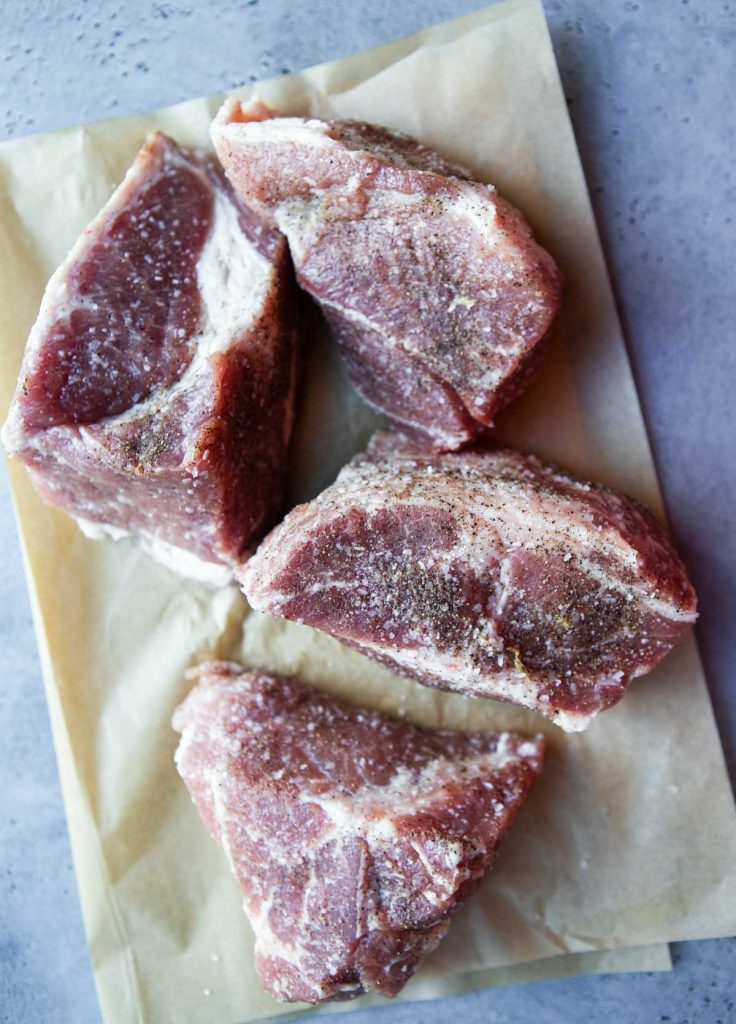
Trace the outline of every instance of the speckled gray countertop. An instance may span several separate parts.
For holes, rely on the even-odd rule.
[[[736,153],[736,5],[718,0],[546,0],[552,36],[615,287],[673,529],[700,595],[702,611],[698,634],[729,764],[736,768],[736,559],[736,346],[734,342]],[[234,0],[222,5],[200,0],[129,0],[123,5],[103,0],[0,0],[0,136],[9,137],[144,110],[331,59],[474,9],[474,0]],[[85,944],[40,674],[4,469],[0,473],[0,960],[0,1023],[12,1024],[91,1024],[100,1020]],[[674,974],[603,976],[480,992],[454,999],[353,1013],[348,1024],[402,1024],[419,1019],[438,1024],[451,1015],[464,1024],[659,1024],[730,1024],[736,1020],[736,939],[676,945]]]

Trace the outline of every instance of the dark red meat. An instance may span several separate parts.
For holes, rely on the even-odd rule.
[[[7,449],[27,464],[43,497],[78,517],[87,533],[136,534],[149,552],[180,572],[216,582],[227,581],[232,567],[272,522],[281,498],[286,447],[291,427],[296,348],[291,267],[285,241],[238,202],[214,162],[184,150],[159,133],[145,144],[124,181],[49,282],[38,319],[29,337],[18,386],[3,435]]]
[[[476,888],[542,763],[542,742],[508,734],[488,735],[425,730],[337,700],[295,681],[244,670],[235,664],[213,663],[201,667],[199,683],[175,715],[174,726],[182,734],[176,756],[178,768],[209,831],[223,846],[245,895],[245,907],[256,936],[256,965],[263,985],[276,999],[315,1002],[350,998],[370,989],[393,997],[445,934],[451,912]]]
[[[472,695],[508,700],[538,710],[569,731],[585,728],[596,713],[620,701],[632,678],[651,670],[695,620],[696,599],[682,564],[661,528],[640,505],[605,488],[579,481],[519,452],[483,448],[442,455],[424,450],[395,435],[377,434],[368,449],[342,471],[335,484],[309,504],[298,507],[269,536],[239,575],[254,608],[322,629],[418,681]]]
[[[359,122],[273,117],[261,104],[254,111],[229,100],[211,126],[217,152],[238,194],[251,208],[287,235],[300,284],[320,303],[342,347],[353,382],[364,397],[406,431],[445,449],[459,448],[491,425],[498,410],[524,387],[560,302],[561,278],[551,257],[535,242],[524,218],[491,188],[468,180],[468,172],[407,136]]]

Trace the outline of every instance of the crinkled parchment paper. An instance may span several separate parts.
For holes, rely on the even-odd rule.
[[[593,971],[667,968],[667,940],[732,934],[736,929],[736,816],[700,663],[692,637],[584,734],[567,736],[523,711],[426,689],[393,676],[328,638],[303,628],[251,614],[237,590],[214,592],[178,581],[126,542],[91,543],[66,516],[41,505],[20,467],[11,473],[92,961],[107,1022],[230,1024],[285,1012],[258,987],[252,965],[252,937],[224,856],[203,829],[171,762],[176,740],[169,723],[173,708],[185,693],[185,667],[213,654],[241,655],[258,665],[299,673],[328,689],[428,724],[544,730],[550,740],[547,765],[482,890],[458,915],[448,937],[403,997],[428,998],[483,985]],[[502,435],[580,473],[622,488],[661,515],[662,507],[644,428],[541,8],[535,0],[512,1],[358,56],[262,84],[260,94],[280,110],[364,118],[408,131],[468,165],[522,208],[563,269],[568,288],[555,346],[537,383],[500,422]],[[157,126],[184,143],[206,144],[208,124],[222,97],[212,97],[158,112],[7,143],[0,150],[0,399],[7,406],[28,330],[50,273],[121,177],[148,130]],[[365,441],[377,420],[348,387],[327,333],[314,321],[291,475],[292,499],[308,497],[332,480],[341,464]]]

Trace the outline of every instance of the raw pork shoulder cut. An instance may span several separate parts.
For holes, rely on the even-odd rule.
[[[223,846],[245,895],[245,907],[256,936],[256,966],[264,987],[280,1001],[348,999],[370,989],[393,997],[445,934],[450,913],[476,888],[542,763],[542,742],[509,734],[485,735],[423,730],[373,711],[356,708],[291,680],[260,674],[224,662],[202,666],[201,680],[175,715],[173,726],[183,734],[176,755],[178,768],[209,831]]]
[[[638,504],[605,488],[577,480],[525,455],[508,450],[473,449],[457,454],[430,453],[395,435],[378,433],[367,450],[341,471],[336,483],[309,504],[297,507],[267,538],[241,574],[248,599],[255,608],[327,631],[418,681],[475,696],[499,698],[536,709],[570,732],[585,728],[596,713],[620,701],[631,679],[652,669],[695,619],[695,595],[679,559],[658,523]]]
[[[367,401],[385,413],[404,430],[447,450],[460,447],[492,424],[496,412],[524,386],[559,305],[561,281],[553,260],[534,240],[524,218],[488,186],[468,180],[469,173],[407,136],[359,122],[274,117],[261,103],[248,109],[227,101],[211,127],[216,150],[238,194],[255,211],[287,235],[300,284],[320,303],[340,342],[352,380]]]
[[[286,445],[291,427],[296,349],[292,302],[295,289],[286,242],[238,202],[215,162],[186,151],[161,134],[154,134],[143,147],[126,178],[50,280],[26,348],[18,386],[3,434],[6,449],[26,463],[43,498],[76,516],[86,533],[136,534],[147,551],[176,570],[217,584],[228,580],[233,566],[272,523],[281,497]]]

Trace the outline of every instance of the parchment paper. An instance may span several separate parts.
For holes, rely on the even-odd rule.
[[[92,962],[106,1021],[230,1024],[286,1011],[260,990],[252,968],[252,937],[224,857],[201,825],[171,762],[177,738],[169,726],[172,710],[185,693],[184,669],[208,655],[242,655],[255,664],[300,674],[325,688],[428,724],[545,731],[549,741],[547,766],[480,893],[458,916],[448,937],[404,996],[425,999],[482,985],[601,970],[667,968],[667,940],[732,934],[736,929],[736,817],[702,671],[692,637],[583,735],[567,736],[526,712],[440,693],[403,681],[322,635],[248,612],[237,590],[210,591],[175,579],[126,542],[88,542],[66,516],[41,505],[19,466],[11,474]],[[358,56],[262,84],[257,91],[282,111],[361,117],[411,132],[473,168],[523,209],[565,273],[568,293],[556,344],[537,383],[500,422],[502,435],[576,471],[619,487],[663,513],[636,395],[542,12],[537,0],[512,1]],[[121,177],[148,130],[157,126],[184,143],[204,144],[219,95],[157,112],[7,143],[0,150],[0,399],[7,408],[26,336],[47,278]],[[330,482],[343,462],[364,442],[378,420],[350,390],[325,330],[314,322],[291,474],[292,499],[308,497]]]

